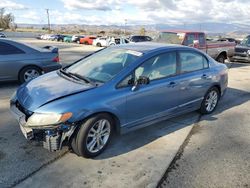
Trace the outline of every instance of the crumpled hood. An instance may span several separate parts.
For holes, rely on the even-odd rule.
[[[53,100],[73,94],[77,93],[93,88],[94,86],[87,84],[83,84],[74,82],[63,77],[58,75],[56,71],[49,73],[39,77],[27,83],[20,86],[17,91],[17,99],[22,106],[26,109],[30,111],[34,111],[35,110],[46,103],[47,103]]]

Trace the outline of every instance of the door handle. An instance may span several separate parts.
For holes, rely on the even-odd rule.
[[[167,86],[172,88],[176,86],[178,84],[175,82],[170,82]]]
[[[204,74],[200,77],[203,79],[209,79],[209,76],[206,74]]]

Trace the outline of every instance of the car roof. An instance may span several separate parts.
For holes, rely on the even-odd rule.
[[[36,52],[49,51],[45,49],[44,49],[34,46],[20,42],[9,39],[4,38],[0,38],[0,42],[4,42],[12,45],[20,49],[21,49],[27,53],[32,53]]]
[[[151,42],[142,42],[140,43],[130,43],[122,45],[116,46],[119,48],[131,50],[137,51],[146,54],[144,53],[149,53],[155,51],[155,50],[164,49],[174,49],[178,48],[187,49],[194,49],[186,46],[185,46],[174,44],[159,43]]]

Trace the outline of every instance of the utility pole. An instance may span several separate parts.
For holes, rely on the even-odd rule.
[[[48,30],[50,34],[51,31],[50,22],[49,9],[46,9],[48,22]]]
[[[124,22],[125,22],[124,25],[124,34],[126,37],[126,29],[127,19],[125,19]]]

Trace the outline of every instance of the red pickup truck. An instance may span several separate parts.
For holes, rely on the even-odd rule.
[[[224,63],[227,58],[231,58],[234,54],[236,44],[233,42],[228,42],[208,41],[206,40],[206,36],[204,32],[185,31],[183,30],[173,30],[169,31],[161,31],[157,39],[156,38],[157,42],[161,42],[171,44],[180,44],[182,45],[194,47],[199,49],[205,52],[213,58],[219,62]]]

